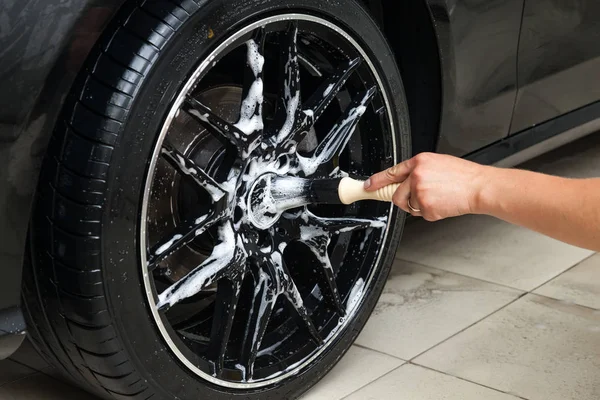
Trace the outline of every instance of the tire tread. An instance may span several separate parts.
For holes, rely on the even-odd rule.
[[[61,368],[62,373],[78,385],[108,399],[144,400],[157,397],[135,369],[114,328],[102,278],[101,249],[102,208],[106,200],[107,179],[113,153],[132,104],[145,78],[164,47],[193,12],[199,8],[195,1],[146,0],[140,4],[126,6],[101,38],[76,81],[65,103],[62,116],[54,131],[44,163],[32,226],[31,247],[32,253],[25,272],[23,296],[31,333],[31,341],[47,361]]]

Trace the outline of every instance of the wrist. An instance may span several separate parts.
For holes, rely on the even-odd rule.
[[[472,207],[471,214],[493,214],[494,204],[498,201],[497,185],[500,180],[501,170],[495,167],[481,165],[477,174],[473,182],[474,185]]]

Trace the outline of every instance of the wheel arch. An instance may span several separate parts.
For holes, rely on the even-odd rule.
[[[381,27],[393,51],[402,76],[409,108],[412,136],[412,153],[415,154],[426,151],[435,151],[437,146],[441,123],[444,88],[443,81],[444,76],[442,64],[443,59],[440,44],[443,34],[438,24],[439,18],[436,18],[434,1],[424,0],[415,0],[399,2],[392,0],[361,0],[369,10]],[[410,41],[405,39],[411,37]]]

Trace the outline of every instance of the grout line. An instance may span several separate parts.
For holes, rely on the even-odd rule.
[[[386,356],[391,357],[403,362],[404,363],[409,362],[406,360],[391,354],[386,353],[382,351],[375,349],[362,345],[355,343],[353,343],[353,346],[375,352]]]
[[[593,312],[597,312],[600,311],[600,309],[595,308],[574,302],[569,302],[542,294],[536,293],[528,293],[528,295],[536,296],[541,297],[560,303],[565,304],[563,305],[575,306],[589,310]]]
[[[409,365],[413,365],[419,367],[438,373],[451,377],[473,384],[490,389],[491,390],[514,397],[519,399],[528,400],[528,399],[516,394],[503,391],[490,386],[473,381],[468,379],[453,375],[449,373],[430,367],[412,362],[408,362]]]
[[[537,286],[529,290],[524,289],[510,286],[506,284],[495,282],[480,278],[453,271],[449,271],[444,269],[419,262],[409,260],[399,257],[397,252],[395,259],[396,260],[422,267],[428,268],[447,273],[454,274],[459,276],[476,280],[482,282],[499,286],[510,289],[516,290],[522,292],[528,293],[532,293],[539,288],[560,276],[574,268],[578,266],[589,259],[600,253],[594,253],[588,256],[577,262],[563,271],[553,276]]]
[[[358,388],[350,393],[338,399],[341,400],[348,398],[348,397],[364,388],[390,374],[402,367],[402,366],[407,364],[403,363],[403,364],[396,367],[392,369],[386,373],[375,379],[374,380],[363,385]]]
[[[374,383],[388,375],[396,371],[402,367],[408,365],[412,365],[426,369],[451,377],[473,384],[483,387],[487,388],[496,392],[508,395],[518,399],[529,400],[516,394],[505,392],[501,390],[476,382],[467,379],[452,375],[442,371],[436,370],[432,368],[409,361],[391,370],[372,381],[365,384],[343,397],[338,400],[346,399],[364,388]]]
[[[355,346],[371,350],[406,362],[405,363],[393,369],[374,380],[358,388],[339,400],[345,399],[353,394],[374,383],[397,370],[404,365],[415,365],[442,374],[501,393],[523,400],[528,399],[512,393],[508,393],[495,388],[441,371],[414,362],[415,359],[446,342],[456,336],[514,303],[529,294],[545,297],[554,300],[561,301],[561,300],[533,292],[553,280],[581,264],[598,253],[594,253],[575,263],[565,270],[553,276],[540,284],[529,290],[525,290],[506,285],[501,283],[493,282],[483,279],[455,272],[449,271],[429,265],[404,259],[398,256],[398,251],[393,259],[418,266],[471,279],[485,283],[495,285],[520,292],[517,297],[501,307],[495,310],[469,325],[422,352],[405,361],[395,356],[380,351],[356,344]],[[575,303],[577,305],[592,310],[596,309]]]
[[[455,275],[485,283],[494,285],[514,290],[521,292],[527,292],[527,290],[510,286],[508,285],[491,281],[480,278],[467,275],[462,273],[445,270],[440,268],[421,263],[403,259],[399,257],[395,257],[396,260],[403,262],[412,264],[417,266],[436,270],[442,272]]]
[[[407,360],[407,363],[413,364],[415,359],[446,342],[456,336],[496,313],[506,308],[524,297],[528,295],[541,296],[553,300],[557,301],[561,301],[560,299],[556,299],[546,296],[535,293],[532,293],[532,291],[537,289],[547,283],[554,278],[552,278],[545,282],[528,292],[523,292],[517,297],[511,301],[475,322],[471,324],[452,335],[448,337],[436,344],[430,347],[426,350]],[[598,311],[596,309],[577,304],[575,305],[586,308],[594,311]],[[568,269],[574,268],[580,263],[586,260],[586,258]],[[567,269],[563,273],[568,271]]]
[[[567,269],[547,280],[541,284],[530,290],[528,293],[535,294],[534,291],[537,290],[548,283],[562,275],[575,268],[584,262],[596,255],[598,253],[594,253],[589,256],[577,262],[573,265]]]
[[[522,293],[514,299],[504,305],[481,318],[448,337],[409,359],[408,362],[411,363],[417,358],[429,351],[453,338],[482,321],[488,318],[494,314],[504,309],[522,298],[528,294],[527,292]]]

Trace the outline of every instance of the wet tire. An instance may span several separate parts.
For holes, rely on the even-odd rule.
[[[390,48],[366,10],[355,1],[288,0],[208,1],[180,0],[153,0],[125,6],[100,39],[73,87],[51,140],[43,167],[30,230],[30,251],[24,277],[24,299],[31,340],[45,358],[78,385],[107,399],[283,399],[296,398],[311,387],[333,367],[349,348],[368,319],[385,283],[400,238],[405,216],[396,210],[390,211],[385,238],[379,245],[378,261],[356,312],[327,348],[291,376],[265,385],[222,385],[196,374],[174,353],[157,327],[142,274],[139,244],[140,217],[147,174],[161,125],[181,88],[196,68],[216,46],[242,27],[263,17],[293,12],[316,16],[342,28],[360,44],[374,63],[391,110],[388,116],[394,133],[390,154],[376,166],[383,167],[408,157],[410,138],[407,107],[401,79]]]

